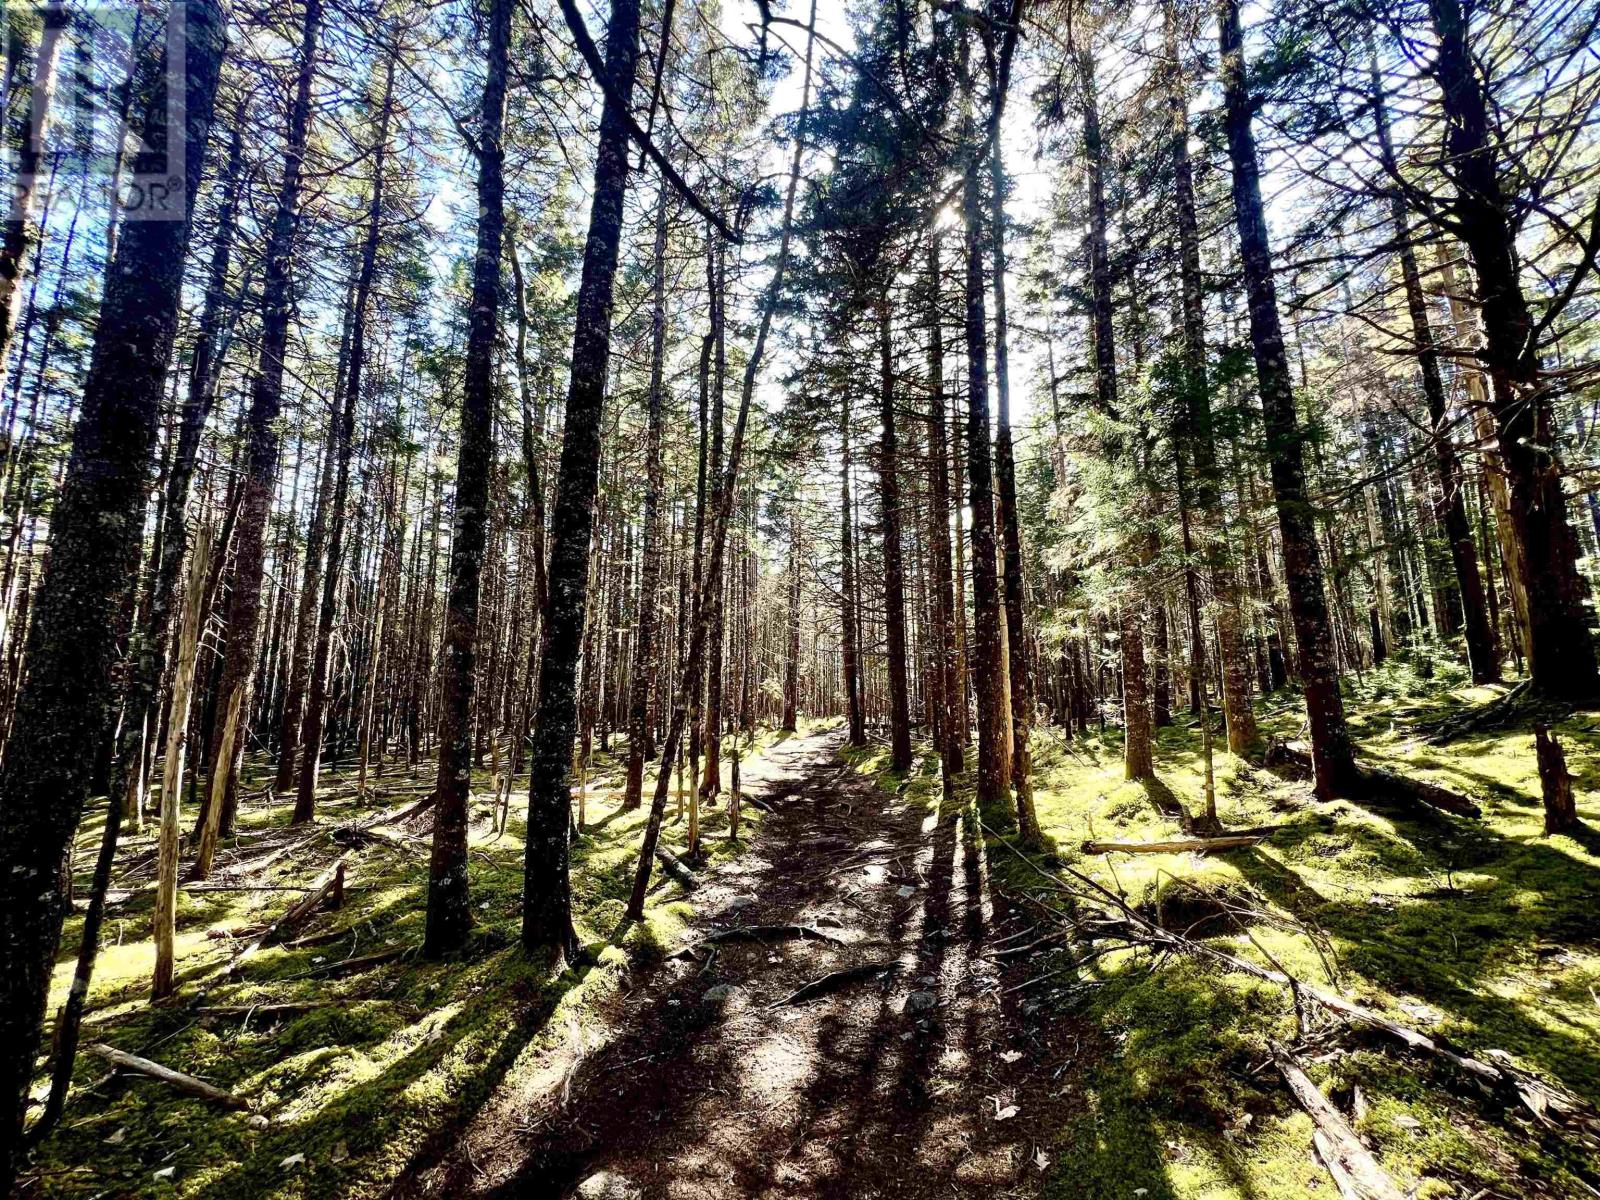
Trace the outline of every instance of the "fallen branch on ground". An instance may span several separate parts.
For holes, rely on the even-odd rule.
[[[794,1004],[832,993],[853,982],[900,969],[901,964],[896,960],[885,960],[863,964],[834,971],[808,983],[770,1006],[775,1008]]]
[[[1383,768],[1357,764],[1355,770],[1361,788],[1360,793],[1349,798],[1358,800],[1371,796],[1390,796],[1412,800],[1430,807],[1468,817],[1481,817],[1481,809],[1476,803],[1463,794],[1433,783],[1400,775]],[[1268,766],[1289,765],[1309,777],[1312,772],[1312,760],[1308,752],[1286,742],[1274,740],[1269,747],[1265,760]]]
[[[162,1081],[185,1092],[240,1111],[248,1111],[251,1105],[245,1099],[196,1077],[172,1069],[148,1059],[133,1055],[102,1043],[96,1043],[89,1047],[90,1052],[118,1067],[136,1072]]]
[[[1102,854],[1115,852],[1137,854],[1182,853],[1203,853],[1223,851],[1256,845],[1267,837],[1268,832],[1188,838],[1146,842],[1107,841],[1087,840],[1082,845],[1083,853]]]
[[[658,845],[655,854],[666,872],[685,889],[692,890],[698,886],[698,879],[691,869],[674,853]]]
[[[311,886],[308,892],[280,917],[269,925],[224,965],[213,980],[211,987],[234,977],[246,962],[281,933],[291,929],[307,916],[323,901],[331,897],[343,898],[346,855],[341,855]],[[203,997],[208,989],[203,989],[197,999]]]
[[[329,1000],[294,1000],[277,1005],[206,1005],[194,1011],[202,1016],[292,1016],[297,1013],[313,1013],[320,1008],[327,1008],[334,1003]]]
[[[1485,1062],[1448,1047],[1442,1041],[1346,999],[1330,991],[1277,970],[1261,967],[1205,944],[1150,924],[1133,915],[1140,928],[1132,931],[1133,939],[1150,944],[1162,944],[1189,955],[1207,958],[1232,971],[1288,987],[1295,996],[1310,1000],[1351,1025],[1380,1034],[1413,1052],[1439,1060],[1463,1074],[1487,1094],[1517,1104],[1543,1128],[1566,1128],[1593,1139],[1600,1138],[1600,1114],[1579,1097],[1537,1078],[1510,1063],[1500,1051],[1488,1052],[1497,1062]],[[1115,921],[1100,928],[1110,931]]]
[[[1092,937],[1112,937],[1208,959],[1228,969],[1288,987],[1295,996],[1308,999],[1350,1023],[1386,1036],[1412,1051],[1439,1059],[1470,1079],[1485,1093],[1521,1107],[1541,1128],[1561,1128],[1592,1141],[1600,1141],[1600,1113],[1582,1099],[1513,1065],[1501,1051],[1488,1051],[1493,1064],[1456,1051],[1436,1039],[1282,971],[1259,966],[1149,922],[1117,894],[1076,869],[1066,865],[1060,869],[1084,891],[1076,892],[986,825],[984,830],[1050,883],[1079,902],[1102,906],[1098,914],[1077,919],[1043,904],[1038,907]]]
[[[1317,1153],[1345,1200],[1401,1200],[1404,1194],[1362,1143],[1345,1119],[1306,1074],[1296,1059],[1279,1043],[1269,1042],[1274,1061],[1296,1100],[1314,1122],[1313,1140]]]
[[[326,978],[355,973],[396,960],[412,952],[413,947],[408,946],[388,950],[357,958],[350,958],[319,966],[302,973],[297,977],[312,978]]]

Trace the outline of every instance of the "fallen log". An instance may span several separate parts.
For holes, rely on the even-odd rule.
[[[342,900],[345,871],[345,855],[341,855],[311,886],[306,894],[247,944],[223,967],[213,981],[211,986],[234,977],[245,963],[282,932],[288,931],[306,917],[324,900],[333,897]]]
[[[162,1081],[182,1091],[240,1111],[249,1111],[250,1103],[245,1099],[196,1077],[172,1069],[151,1060],[128,1053],[102,1043],[94,1043],[89,1048],[90,1052],[118,1067],[136,1072]]]
[[[1600,1113],[1587,1102],[1514,1066],[1502,1051],[1488,1051],[1493,1064],[1460,1053],[1429,1036],[1280,971],[1263,968],[1145,920],[1124,899],[1095,880],[1069,866],[1061,869],[1106,907],[1097,918],[1067,922],[1091,938],[1117,936],[1209,959],[1230,969],[1284,986],[1354,1024],[1382,1034],[1418,1053],[1435,1057],[1455,1068],[1493,1098],[1507,1100],[1522,1108],[1543,1129],[1561,1128],[1594,1142],[1600,1142]],[[985,825],[983,830],[1046,879],[1059,883],[1056,877]],[[1059,918],[1066,915],[1046,908]]]
[[[1391,793],[1415,800],[1429,806],[1459,815],[1476,818],[1481,816],[1481,807],[1462,794],[1424,780],[1408,778],[1380,768],[1358,765],[1357,774],[1373,793]]]
[[[332,1000],[295,1000],[275,1005],[205,1005],[194,1011],[202,1016],[276,1016],[292,1016],[297,1013],[313,1013],[320,1008],[329,1008]]]
[[[1103,854],[1115,852],[1135,854],[1182,853],[1205,853],[1223,851],[1256,845],[1268,836],[1268,831],[1258,833],[1172,839],[1163,841],[1137,842],[1088,840],[1082,843],[1083,852],[1089,854]]]
[[[396,960],[412,952],[412,947],[407,946],[388,950],[361,957],[346,959],[316,967],[303,973],[300,977],[311,978],[329,978],[347,974],[352,974]]]
[[[1386,769],[1357,763],[1355,770],[1360,789],[1359,794],[1347,798],[1359,800],[1368,796],[1395,796],[1459,815],[1471,817],[1481,817],[1481,807],[1463,794],[1433,783],[1400,775]],[[1309,778],[1313,770],[1311,757],[1308,752],[1286,742],[1275,740],[1269,746],[1265,759],[1267,766],[1287,766]]]
[[[1279,1043],[1269,1042],[1274,1061],[1296,1100],[1314,1123],[1313,1141],[1318,1155],[1334,1181],[1343,1200],[1403,1200],[1404,1194],[1366,1148],[1344,1118],[1305,1073],[1296,1059]]]
[[[830,972],[808,983],[770,1006],[774,1008],[795,1004],[834,992],[853,982],[900,969],[901,965],[898,960],[884,960],[862,964]]]
[[[654,854],[668,875],[687,890],[692,890],[698,886],[698,879],[691,869],[674,853],[658,845]]]

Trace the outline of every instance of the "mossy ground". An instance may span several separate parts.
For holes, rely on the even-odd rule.
[[[1306,785],[1216,753],[1218,813],[1230,827],[1282,826],[1258,847],[1217,855],[1083,855],[1086,838],[1151,840],[1178,832],[1167,812],[1175,800],[1196,812],[1203,799],[1201,740],[1188,715],[1160,733],[1154,786],[1124,780],[1118,731],[1065,740],[1053,729],[1035,732],[1035,800],[1052,851],[1041,859],[1052,871],[1068,863],[1173,927],[1217,940],[1230,953],[1326,985],[1478,1055],[1494,1048],[1595,1104],[1600,1099],[1600,713],[1577,713],[1557,722],[1588,830],[1575,837],[1544,835],[1531,727],[1516,725],[1434,747],[1423,739],[1431,722],[1496,693],[1469,687],[1445,664],[1425,679],[1413,662],[1395,662],[1352,683],[1345,696],[1364,759],[1468,793],[1484,808],[1482,820],[1459,819],[1398,802],[1317,803]],[[1297,1036],[1292,1004],[1283,988],[1183,959],[1124,950],[1029,989],[1028,1019],[1072,1027],[1082,1050],[1065,1076],[1082,1091],[1078,1114],[1050,1148],[1048,1192],[1065,1197],[1285,1198],[1336,1194],[1310,1149],[1311,1127],[1267,1064],[1266,1039]],[[1600,1181],[1581,1151],[1457,1090],[1435,1066],[1345,1038],[1346,1052],[1312,1063],[1312,1075],[1349,1112],[1358,1088],[1357,1126],[1401,1186],[1423,1196],[1592,1196]],[[1036,869],[991,839],[990,877],[1025,904],[1065,902]],[[1269,702],[1261,714],[1266,731],[1294,737],[1304,710],[1287,697]],[[1248,923],[1208,917],[1218,900],[1262,914]],[[1039,977],[1071,965],[1061,954],[1040,954],[1027,968]],[[924,756],[909,786],[938,792],[933,760]],[[883,754],[857,754],[858,769],[884,773]]]
[[[556,976],[518,945],[524,828],[515,801],[508,831],[497,838],[490,825],[490,782],[475,779],[470,873],[477,924],[467,950],[451,962],[422,962],[415,954],[339,978],[316,973],[343,959],[420,945],[425,914],[428,840],[424,837],[369,843],[350,857],[345,905],[310,917],[290,938],[349,931],[336,941],[304,947],[273,946],[249,962],[239,980],[206,994],[204,1006],[323,1001],[327,1005],[281,1020],[197,1012],[191,1002],[202,984],[245,943],[207,934],[271,921],[297,898],[293,890],[180,892],[177,945],[180,990],[174,1005],[152,1006],[147,996],[154,954],[149,928],[153,894],[138,887],[108,917],[83,1037],[84,1045],[99,1041],[202,1077],[245,1096],[266,1125],[134,1075],[107,1081],[102,1060],[80,1053],[73,1096],[60,1128],[42,1144],[23,1187],[41,1196],[359,1197],[383,1194],[428,1139],[446,1137],[503,1083],[537,1071],[541,1057],[564,1041],[580,1045],[602,1037],[606,1008],[632,962],[649,959],[673,942],[692,909],[680,889],[657,873],[643,924],[623,924],[645,811],[620,811],[621,762],[598,754],[588,780],[587,829],[573,847],[574,909],[585,960]],[[385,776],[363,801],[344,771],[325,770],[318,816],[325,831],[425,792],[431,777],[425,763],[418,778]],[[292,805],[265,798],[244,803],[238,837],[218,857],[223,867],[287,825]],[[251,884],[301,887],[337,856],[340,847],[326,836],[280,859]],[[702,817],[703,851],[711,861],[736,851],[721,804]],[[68,921],[50,1009],[57,1011],[70,980],[82,921]],[[99,819],[87,822],[78,839],[79,887],[85,887],[99,836]],[[125,837],[119,862],[133,864],[153,848],[153,829]],[[682,854],[686,833],[670,799],[662,842]],[[261,796],[267,764],[252,764],[245,795]],[[747,804],[745,823],[762,815]]]

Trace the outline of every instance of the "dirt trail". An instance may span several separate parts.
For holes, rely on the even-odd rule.
[[[997,935],[980,846],[960,816],[942,819],[884,794],[837,759],[837,734],[793,739],[771,751],[747,782],[773,810],[750,850],[708,877],[694,899],[702,914],[692,937],[734,927],[794,923],[817,926],[844,942],[722,943],[711,961],[678,958],[651,970],[613,1013],[616,1039],[551,1069],[516,1095],[492,1099],[444,1161],[413,1180],[422,1195],[641,1197],[655,1198],[1020,1196],[1036,1193],[1042,1177],[1040,1154],[1068,1101],[1041,1062],[1048,1048],[1028,1042],[1009,1006],[1017,997],[988,953]],[[830,972],[872,962],[893,962],[895,969],[805,1002],[779,1007],[776,1002]]]

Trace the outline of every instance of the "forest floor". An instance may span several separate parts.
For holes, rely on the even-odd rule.
[[[554,978],[517,948],[522,825],[495,836],[486,795],[474,798],[472,885],[480,923],[462,959],[437,965],[416,959],[426,885],[426,829],[350,829],[426,790],[427,774],[388,776],[365,796],[330,771],[317,830],[296,829],[256,779],[216,885],[241,890],[185,890],[180,907],[178,1003],[149,1005],[149,831],[125,846],[84,1039],[144,1055],[237,1092],[253,1110],[236,1114],[81,1055],[72,1104],[23,1184],[27,1196],[339,1197],[497,1195],[624,1197],[1056,1196],[1266,1200],[1337,1194],[1311,1150],[1311,1127],[1269,1065],[1268,1038],[1299,1045],[1309,1070],[1403,1189],[1425,1199],[1600,1195],[1593,1151],[1466,1091],[1432,1064],[1327,1026],[1303,1044],[1285,988],[1134,946],[1034,945],[1072,904],[1070,870],[1093,878],[1159,923],[1258,964],[1272,963],[1482,1058],[1494,1050],[1595,1104],[1600,1088],[1600,713],[1576,713],[1557,722],[1587,827],[1575,837],[1543,836],[1530,728],[1517,724],[1433,745],[1423,735],[1443,717],[1490,697],[1439,667],[1429,679],[1396,662],[1346,691],[1366,759],[1470,794],[1484,809],[1478,820],[1378,800],[1316,802],[1305,783],[1217,754],[1219,815],[1230,827],[1278,826],[1260,845],[1216,855],[1085,855],[1084,838],[1149,839],[1176,834],[1175,807],[1200,803],[1200,739],[1186,714],[1160,734],[1155,784],[1123,781],[1117,732],[1064,741],[1054,730],[1035,731],[1037,805],[1051,848],[1028,856],[975,823],[968,789],[941,801],[937,763],[924,752],[906,775],[889,772],[883,746],[843,750],[837,730],[762,736],[745,762],[745,837],[731,842],[722,811],[707,811],[700,885],[690,894],[658,873],[643,925],[621,920],[642,816],[618,809],[615,760],[599,759],[574,857],[575,910],[586,962]],[[218,972],[341,853],[349,871],[344,907],[317,913],[224,982]],[[1292,738],[1296,707],[1290,697],[1263,707],[1266,728]],[[729,930],[786,924],[811,935],[714,942]],[[859,965],[836,989],[784,1004],[802,986]],[[99,833],[92,821],[79,836],[80,887]],[[56,984],[64,993],[78,930],[70,921]],[[665,843],[682,852],[684,822],[669,820]]]
[[[772,809],[750,851],[721,865],[694,896],[699,912],[681,952],[618,1001],[610,1041],[579,1047],[489,1103],[440,1163],[403,1193],[420,1196],[513,1196],[654,1197],[713,1200],[774,1196],[857,1197],[998,1196],[1036,1194],[1054,1158],[1048,1147],[1069,1103],[1054,1070],[1046,1072],[990,950],[1008,914],[996,911],[987,885],[984,848],[968,813],[928,804],[926,788],[880,788],[839,758],[842,735],[826,731],[792,741],[767,754],[758,793]],[[822,936],[713,943],[720,931],[795,924]],[[837,972],[856,972],[809,999],[795,994]]]

